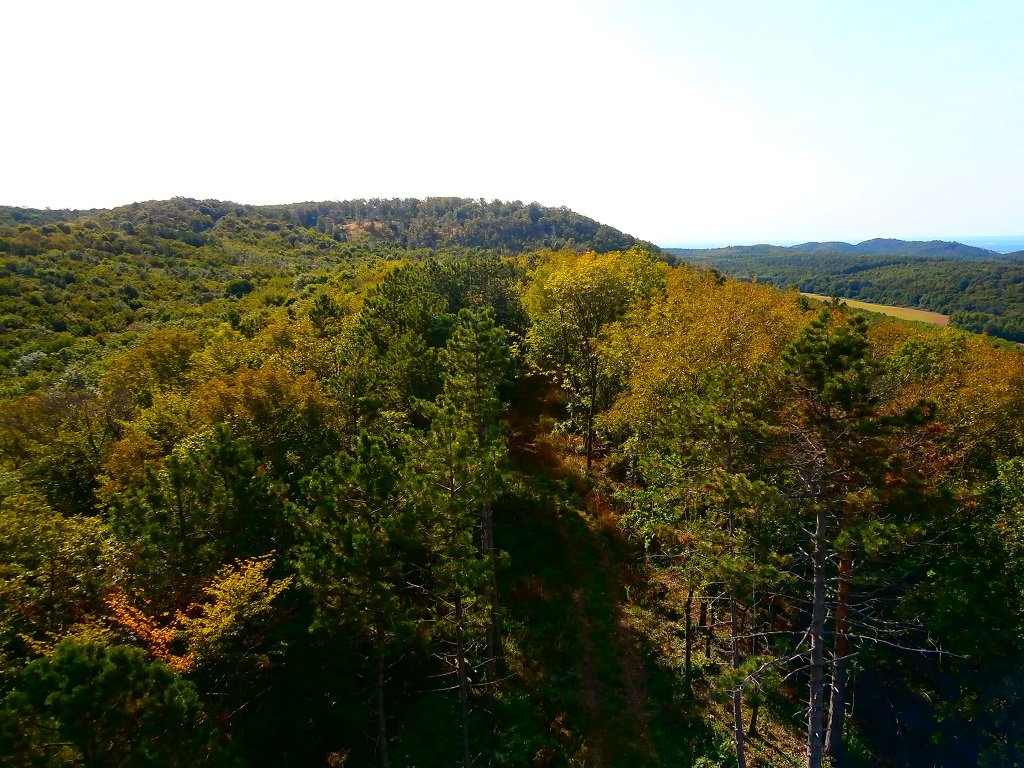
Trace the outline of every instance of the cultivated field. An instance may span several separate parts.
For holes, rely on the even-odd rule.
[[[915,309],[883,305],[843,298],[842,301],[852,308],[879,313],[907,320],[919,321],[946,327],[949,323],[949,317],[943,314]],[[806,297],[821,301],[829,301],[832,297],[809,293],[802,293]]]

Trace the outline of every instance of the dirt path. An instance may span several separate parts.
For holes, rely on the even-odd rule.
[[[591,528],[599,562],[605,578],[605,594],[612,602],[614,621],[612,638],[621,666],[621,681],[632,725],[631,735],[635,748],[651,762],[657,760],[657,751],[651,737],[651,702],[643,659],[639,651],[635,635],[628,623],[624,608],[628,595],[627,586],[632,579],[628,565],[629,554],[622,542],[613,511],[605,499],[590,493],[586,501],[591,518]]]
[[[587,596],[581,582],[580,567],[575,545],[564,522],[560,520],[559,529],[560,539],[567,555],[571,578],[574,625],[579,637],[580,661],[579,677],[581,701],[590,721],[597,724],[603,721],[601,682],[594,647],[594,633],[587,606]],[[606,764],[603,729],[591,729],[591,733],[584,739],[587,763],[595,768],[603,768]]]
[[[611,768],[624,765],[656,766],[660,763],[651,735],[651,713],[643,658],[624,612],[628,579],[628,554],[614,530],[614,521],[598,496],[584,491],[578,478],[543,441],[525,441],[513,448],[513,459],[527,472],[540,474],[549,481],[533,529],[532,547],[539,548],[545,529],[555,537],[554,549],[542,555],[546,571],[535,588],[549,596],[554,605],[560,605],[560,626],[547,630],[560,632],[571,672],[571,685],[559,691],[569,705],[571,729],[580,737],[570,758],[572,764],[592,768]],[[512,563],[541,555],[536,551],[512,554]]]

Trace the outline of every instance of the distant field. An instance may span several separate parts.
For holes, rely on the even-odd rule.
[[[941,326],[948,326],[950,317],[939,313],[907,308],[889,306],[843,298],[843,302],[853,308],[884,314],[902,319],[923,322]],[[821,301],[829,301],[832,297],[809,293],[803,293],[804,296]]]

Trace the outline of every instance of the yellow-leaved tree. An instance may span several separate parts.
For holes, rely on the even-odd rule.
[[[583,432],[587,471],[591,470],[594,452],[594,419],[602,405],[610,400],[612,388],[600,352],[600,346],[608,325],[623,317],[630,309],[664,289],[667,266],[645,251],[635,247],[625,252],[596,253],[550,252],[542,253],[538,264],[528,275],[521,301],[532,324],[527,334],[528,357],[534,367],[550,376],[567,393],[571,418]]]
[[[765,286],[723,281],[713,272],[682,267],[669,274],[665,294],[608,328],[600,350],[606,370],[622,382],[623,391],[598,424],[619,450],[623,465],[640,481],[629,497],[629,508],[623,519],[628,531],[644,541],[653,565],[670,576],[665,583],[680,585],[684,594],[685,645],[684,670],[689,687],[694,636],[693,613],[695,600],[700,604],[700,625],[706,636],[705,654],[710,656],[714,606],[723,599],[727,604],[732,671],[718,680],[732,704],[737,765],[745,766],[745,738],[741,704],[745,688],[762,685],[759,634],[766,623],[763,595],[773,594],[784,577],[780,560],[764,543],[763,530],[779,495],[766,481],[763,463],[775,434],[770,422],[780,403],[783,351],[806,319],[793,297]],[[750,733],[756,733],[757,697],[752,702]]]

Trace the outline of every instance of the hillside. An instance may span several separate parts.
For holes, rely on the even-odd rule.
[[[380,199],[256,206],[217,201],[176,198],[172,200],[137,203],[108,210],[60,211],[0,207],[0,225],[7,225],[8,251],[18,253],[18,238],[11,239],[10,227],[20,224],[36,225],[92,221],[100,227],[146,238],[180,239],[194,245],[215,242],[219,235],[286,231],[299,238],[303,232],[315,232],[338,241],[370,239],[410,249],[429,248],[479,248],[509,253],[546,248],[575,247],[603,251],[628,248],[641,243],[653,251],[657,248],[563,207],[553,208],[530,203],[475,200],[462,198]]]
[[[946,258],[972,260],[990,260],[1001,256],[996,252],[956,242],[940,241],[905,241],[896,239],[876,238],[853,245],[846,243],[807,243],[791,246],[789,250],[805,252],[844,253],[855,253],[871,255],[894,255],[933,258]]]
[[[341,211],[176,200],[5,225],[0,333],[0,766],[159,765],[171,768],[305,766],[611,768],[619,766],[921,768],[1019,764],[1024,646],[1024,429],[1024,354],[978,335],[873,318],[701,268],[674,266],[644,248],[501,251],[465,246],[472,208],[493,232],[510,228],[528,206],[457,202],[429,213]],[[416,222],[444,220],[453,246],[405,248]]]
[[[439,255],[484,252],[497,255],[549,248],[605,251],[630,248],[639,240],[564,208],[450,198],[357,201],[264,206],[176,198],[92,211],[45,211],[0,207],[0,386],[16,377],[34,386],[75,360],[85,364],[156,324],[189,323],[227,316],[235,326],[262,322],[261,317],[336,278],[341,268],[372,271],[372,264]]]
[[[772,255],[781,256],[798,253],[876,255],[941,259],[990,260],[1013,259],[1013,254],[1005,254],[956,242],[942,241],[909,241],[887,238],[876,238],[854,244],[839,241],[803,243],[791,246],[776,246],[767,244],[709,249],[693,249],[671,248],[665,249],[686,261],[689,254],[695,257],[719,258],[727,256],[742,257],[752,257]]]
[[[729,276],[747,280],[755,279],[782,287],[794,286],[802,291],[949,314],[952,326],[1016,341],[1024,341],[1024,260],[1017,254],[1000,254],[956,243],[873,240],[854,246],[844,243],[809,243],[793,247],[749,246],[702,250],[666,249],[675,258],[688,263],[709,265]]]

